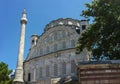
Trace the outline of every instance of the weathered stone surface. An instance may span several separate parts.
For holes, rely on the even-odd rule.
[[[80,28],[81,32],[83,31],[85,31],[81,29],[82,25],[86,25],[86,29],[88,26],[88,21],[81,21],[68,18],[64,19],[60,19],[53,21],[46,25],[45,30],[42,35],[38,36],[39,35],[33,35],[31,38],[31,47],[27,57],[24,63],[24,79],[26,82],[30,82],[32,84],[55,84],[51,82],[54,81],[60,81],[58,80],[62,77],[69,76],[76,76],[76,70],[75,66],[76,66],[78,61],[84,61],[88,60],[89,54],[90,53],[86,50],[85,50],[81,53],[76,55],[75,52],[75,45],[77,41],[80,34],[79,35],[76,31],[76,27],[79,28]]]

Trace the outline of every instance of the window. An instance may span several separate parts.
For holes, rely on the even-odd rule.
[[[67,48],[66,47],[66,42],[64,40],[62,44],[63,49]]]
[[[44,41],[45,45],[47,42],[47,38],[45,38]]]
[[[54,51],[58,50],[57,49],[57,44],[54,44]]]
[[[48,45],[46,51],[48,53],[49,53],[49,49],[50,50]]]
[[[58,74],[58,68],[57,64],[54,64],[54,76],[57,76]]]
[[[32,40],[32,44],[34,44],[34,42],[36,41]]]
[[[71,47],[75,47],[75,41],[73,40],[71,40]]]
[[[50,70],[48,69],[50,69],[48,65],[46,67],[46,77],[49,77],[50,75],[50,71],[49,73]]]
[[[51,36],[51,42],[54,41],[54,34],[51,34],[50,38]]]
[[[62,32],[62,36],[64,39],[65,35],[65,31]]]
[[[31,75],[32,74],[28,73],[28,80],[30,83],[31,79]]]
[[[61,31],[57,32],[57,38],[58,40],[61,39],[61,32],[59,32]]]
[[[63,38],[62,37],[62,31],[60,31],[59,34],[59,39]]]
[[[72,60],[71,63],[71,73],[74,73],[75,71],[76,65],[74,60]]]
[[[52,42],[52,34],[50,34],[49,38],[49,42]]]
[[[44,54],[43,53],[43,49],[40,49],[40,55]]]
[[[66,74],[66,63],[64,61],[62,64],[62,74]]]
[[[86,25],[82,25],[82,30],[85,30],[86,29]]]
[[[40,71],[39,76],[41,79],[42,75],[42,67],[40,67]]]
[[[55,32],[54,35],[54,40],[57,40],[57,32]]]

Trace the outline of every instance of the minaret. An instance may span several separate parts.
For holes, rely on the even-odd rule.
[[[23,76],[23,68],[24,54],[24,47],[25,33],[25,28],[27,23],[26,12],[24,8],[22,15],[22,17],[20,21],[21,25],[21,33],[20,38],[19,49],[18,54],[17,65],[15,75],[14,84],[23,84],[24,83]]]

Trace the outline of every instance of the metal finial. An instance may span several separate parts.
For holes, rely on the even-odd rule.
[[[24,9],[23,12],[23,14],[26,14],[26,9]]]

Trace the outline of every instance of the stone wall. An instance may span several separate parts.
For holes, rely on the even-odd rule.
[[[105,62],[88,62],[87,64],[83,63],[77,66],[77,70],[79,81],[80,84],[120,84],[120,63]]]

